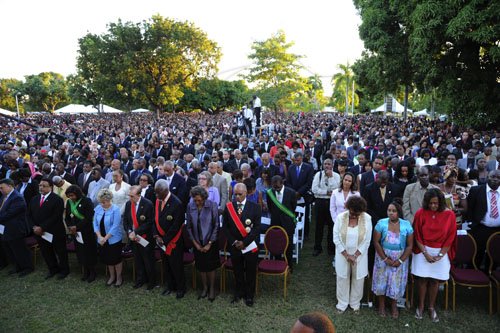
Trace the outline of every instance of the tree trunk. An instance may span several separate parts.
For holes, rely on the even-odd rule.
[[[345,115],[347,118],[348,114],[349,105],[348,100],[348,92],[349,84],[349,80],[350,79],[346,78],[346,93],[345,110]]]
[[[407,114],[408,102],[409,86],[407,85],[405,85],[405,89],[404,104],[404,111],[403,116],[405,123],[407,120]]]

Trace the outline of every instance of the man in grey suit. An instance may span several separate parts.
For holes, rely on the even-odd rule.
[[[414,215],[418,209],[422,207],[423,199],[424,195],[426,191],[432,188],[437,188],[437,186],[430,184],[429,179],[429,169],[425,166],[421,166],[417,172],[418,182],[407,185],[404,192],[403,199],[403,211],[404,219],[408,220],[413,224]]]
[[[220,215],[223,212],[227,202],[228,202],[228,187],[227,180],[222,176],[217,173],[217,168],[218,166],[216,162],[210,162],[208,166],[208,170],[212,176],[212,180],[213,186],[217,188],[220,196],[219,213]]]

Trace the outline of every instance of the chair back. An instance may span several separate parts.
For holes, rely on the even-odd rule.
[[[495,266],[495,268],[500,266],[500,230],[499,232],[493,233],[489,238],[487,242],[486,250],[488,255],[490,259],[490,264],[489,269],[490,275],[494,268]]]
[[[454,260],[454,265],[468,265],[472,264],[476,270],[477,268],[475,265],[474,260],[476,255],[477,249],[476,243],[473,237],[468,233],[464,235],[457,235],[457,241],[456,252]]]
[[[185,251],[188,251],[194,247],[194,245],[188,234],[187,229],[186,227],[183,227],[182,232],[182,237]]]
[[[289,241],[288,236],[284,228],[277,226],[271,226],[266,232],[264,240],[264,244],[266,249],[266,254],[269,253],[274,256],[279,256],[283,255],[286,259],[286,251],[289,245]]]

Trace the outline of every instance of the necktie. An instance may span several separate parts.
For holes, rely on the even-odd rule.
[[[43,205],[44,201],[44,195],[42,195],[41,198],[40,203],[40,207]]]
[[[166,204],[166,200],[162,200],[161,208],[162,212]]]
[[[300,172],[300,168],[298,165],[296,168],[296,174],[297,178],[299,178]]]
[[[385,200],[386,188],[384,187],[385,188],[380,188],[380,191],[383,202]]]
[[[167,182],[169,189],[170,187],[171,180],[170,177],[167,177]]]
[[[490,217],[495,219],[498,218],[499,214],[497,202],[496,191],[493,191],[492,189],[491,193],[490,206],[491,206]]]
[[[4,205],[5,201],[6,201],[6,197],[4,197],[0,206],[0,211]]]

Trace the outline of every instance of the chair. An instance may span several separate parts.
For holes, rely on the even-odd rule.
[[[132,275],[133,281],[137,280],[136,279],[136,275],[135,262],[134,254],[130,246],[124,246],[122,250],[122,259],[125,265],[130,261],[132,262],[132,270],[133,268]]]
[[[226,273],[229,271],[233,271],[234,268],[232,262],[229,251],[227,251],[227,240],[224,247],[223,256],[221,256],[221,263],[223,267],[221,271],[221,274],[223,282],[222,283],[223,287],[221,290],[225,291],[226,289],[226,284],[227,278]]]
[[[225,273],[226,249],[227,240],[224,232],[221,231],[223,230],[219,230],[217,243],[218,241],[219,253],[220,265],[217,269],[221,270],[220,271],[220,291],[222,292],[225,288]]]
[[[292,258],[294,258],[297,264],[299,261],[299,253],[303,246],[304,237],[305,217],[305,207],[297,206],[295,211],[297,220],[295,231],[292,242],[294,247]]]
[[[498,269],[500,266],[500,232],[496,232],[490,236],[487,242],[486,249],[489,259],[490,259],[489,272],[490,279],[494,282],[497,290],[497,311],[500,315],[500,272]]]
[[[453,265],[450,273],[453,287],[452,291],[453,295],[452,302],[453,311],[455,311],[456,299],[456,285],[459,285],[472,288],[489,288],[489,313],[492,314],[492,285],[487,275],[478,269],[474,263],[477,250],[476,242],[470,234],[464,235],[457,235],[457,249]],[[474,268],[460,268],[465,265],[472,265]]]
[[[37,241],[35,237],[33,236],[29,236],[24,239],[25,243],[28,248],[29,249],[33,251],[33,267],[36,267],[36,262],[37,254],[39,250],[39,246]]]
[[[188,267],[191,266],[192,276],[192,285],[193,289],[196,289],[196,278],[195,259],[194,254],[192,251],[193,246],[194,246],[192,242],[187,234],[186,228],[183,228],[182,235],[184,243],[184,247],[183,260],[184,267]]]
[[[165,284],[164,283],[164,276],[163,265],[163,261],[161,253],[162,250],[159,248],[155,248],[154,251],[154,255],[155,261],[156,263],[160,263],[160,277],[161,285]]]
[[[289,245],[289,240],[285,229],[279,226],[271,226],[266,232],[264,242],[267,257],[259,262],[258,267],[258,275],[284,276],[284,298],[286,301],[287,289],[287,279],[289,271],[288,263],[286,257],[286,252]],[[271,259],[271,257],[280,257],[284,259]],[[257,284],[258,286],[258,279]]]

